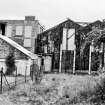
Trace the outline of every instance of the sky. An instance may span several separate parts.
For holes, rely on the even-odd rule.
[[[47,29],[56,25],[64,21],[68,18],[70,18],[72,20],[82,22],[92,22],[97,20],[101,20],[105,19],[105,0],[0,0],[0,19],[24,19],[25,16],[29,15],[36,16],[36,20],[37,18],[41,23],[41,24],[45,26],[46,28]]]

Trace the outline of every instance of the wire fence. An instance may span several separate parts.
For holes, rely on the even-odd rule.
[[[14,75],[10,75],[12,76],[5,75],[5,73],[3,73],[3,68],[1,68],[0,75],[0,91],[1,95],[2,93],[10,90],[14,88],[18,85],[24,83],[25,83],[31,79],[29,75],[28,77],[25,73],[24,77],[23,75],[17,75],[17,70],[16,69],[16,74]]]

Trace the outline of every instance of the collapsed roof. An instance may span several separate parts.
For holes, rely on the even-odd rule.
[[[26,55],[30,58],[33,59],[38,59],[38,56],[37,55],[32,53],[17,43],[11,39],[5,36],[1,35],[0,34],[0,38],[12,46]]]

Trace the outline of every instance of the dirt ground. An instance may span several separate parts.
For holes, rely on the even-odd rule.
[[[14,90],[8,91],[0,95],[0,105],[69,105],[70,101],[74,99],[77,97],[78,96],[79,98],[79,93],[84,90],[90,91],[94,90],[95,85],[96,85],[99,80],[100,77],[99,76],[95,76],[83,75],[79,75],[61,74],[48,74],[44,76],[43,79],[40,84],[36,84],[31,81],[28,82],[17,86]],[[81,103],[75,103],[75,99],[74,101],[74,104],[70,104],[73,105],[93,105],[89,103],[84,103],[84,101]],[[102,75],[101,77],[103,77]]]

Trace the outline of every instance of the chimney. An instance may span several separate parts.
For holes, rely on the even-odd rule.
[[[34,21],[35,20],[35,16],[25,16],[25,20],[28,21]]]

